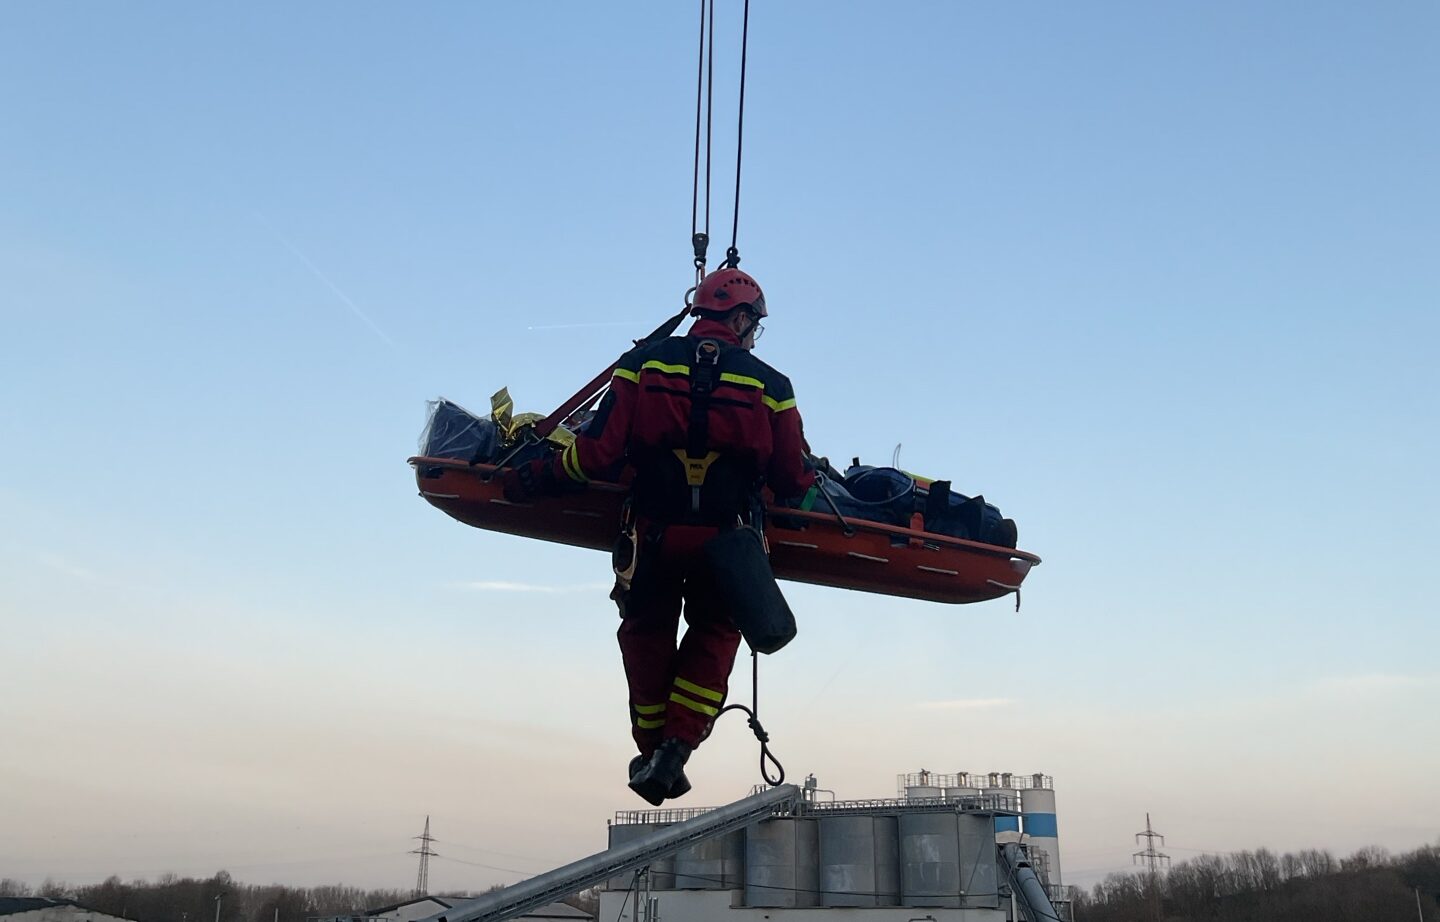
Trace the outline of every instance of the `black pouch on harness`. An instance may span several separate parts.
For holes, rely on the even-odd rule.
[[[714,582],[714,591],[750,647],[760,653],[770,654],[781,649],[796,636],[797,628],[794,616],[775,580],[761,534],[754,527],[742,526],[720,532],[703,545],[703,553]]]

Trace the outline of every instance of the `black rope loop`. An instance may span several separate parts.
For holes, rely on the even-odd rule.
[[[778,786],[784,783],[785,773],[783,766],[769,749],[769,735],[764,729],[758,717],[758,653],[752,649],[752,698],[754,709],[741,704],[729,704],[722,708],[716,719],[732,710],[744,712],[748,718],[747,723],[760,744],[760,773],[763,780],[770,786]],[[775,774],[773,778],[766,763],[775,767]]]

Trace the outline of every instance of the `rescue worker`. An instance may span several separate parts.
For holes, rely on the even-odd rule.
[[[635,470],[627,507],[633,518],[633,573],[628,575],[621,550],[617,550],[617,585],[613,593],[622,619],[618,637],[628,683],[632,734],[639,753],[630,763],[630,787],[654,806],[691,789],[683,770],[688,757],[708,734],[726,699],[729,679],[741,636],[715,592],[701,550],[707,539],[752,517],[764,484],[780,499],[805,493],[813,485],[814,473],[807,469],[801,421],[790,380],[751,354],[767,313],[763,291],[749,274],[731,267],[706,275],[695,292],[691,312],[697,319],[688,333],[634,348],[619,359],[609,390],[586,429],[559,456],[533,461],[506,474],[506,496],[514,501],[598,479],[614,480],[625,463]],[[676,645],[682,605],[688,629]]]

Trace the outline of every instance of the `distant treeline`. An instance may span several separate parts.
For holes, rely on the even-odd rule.
[[[1195,922],[1374,922],[1382,919],[1440,921],[1440,846],[1426,846],[1398,857],[1374,846],[1337,860],[1329,851],[1309,850],[1278,855],[1266,849],[1193,858],[1152,876],[1147,872],[1112,874],[1088,893],[1077,893],[1075,904],[1077,922]]]
[[[1266,849],[1196,857],[1153,876],[1143,872],[1110,875],[1090,892],[1077,891],[1074,905],[1076,922],[1373,922],[1380,919],[1440,921],[1440,846],[1428,846],[1397,856],[1372,846],[1340,860],[1324,849],[1278,855]],[[412,894],[409,890],[371,889],[334,885],[305,888],[239,883],[223,870],[205,880],[165,874],[154,882],[137,880],[126,883],[114,876],[99,884],[76,886],[48,880],[37,888],[12,879],[0,879],[0,896],[38,896],[70,899],[93,910],[141,922],[218,922],[232,922],[301,922],[318,917],[352,915],[406,901]],[[593,913],[599,900],[592,890],[565,901]],[[451,893],[458,898],[477,894]]]
[[[411,899],[411,890],[369,889],[339,885],[299,888],[276,885],[254,885],[237,882],[227,872],[222,871],[205,880],[166,874],[153,882],[138,880],[125,883],[116,875],[98,884],[79,886],[48,880],[37,888],[12,879],[0,879],[0,896],[36,896],[72,900],[93,910],[141,922],[218,922],[228,922],[302,922],[317,917],[362,914],[367,910],[389,906]],[[588,892],[565,901],[589,910],[598,901],[594,893]],[[447,895],[459,897],[479,895],[463,891]]]

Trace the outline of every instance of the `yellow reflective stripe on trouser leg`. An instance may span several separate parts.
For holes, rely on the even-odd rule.
[[[562,464],[567,474],[574,480],[584,483],[589,482],[589,478],[584,473],[579,463],[575,443],[573,442],[562,451]]]
[[[664,716],[667,704],[662,703],[650,705],[631,704],[631,707],[635,714],[635,724],[637,728],[645,730],[658,729],[665,726],[666,720]]]
[[[671,693],[669,700],[689,709],[708,716],[713,717],[718,716],[720,709],[697,702],[678,693]]]
[[[724,701],[724,693],[705,688],[678,676],[674,681],[675,686],[682,690],[717,703]]]

